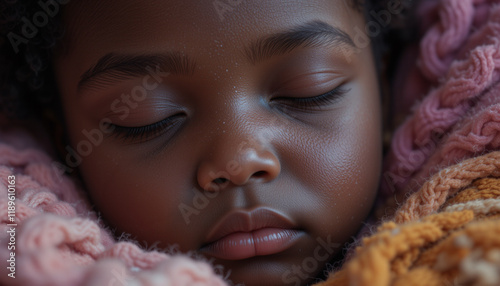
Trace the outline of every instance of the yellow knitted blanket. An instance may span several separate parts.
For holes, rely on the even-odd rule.
[[[341,270],[333,274],[327,281],[317,284],[318,286],[337,285],[364,285],[368,286],[397,285],[411,286],[454,285],[500,285],[500,150],[478,157],[467,160],[442,170],[436,174],[422,186],[419,191],[411,195],[398,209],[392,220],[383,223],[374,234],[363,239],[352,258],[346,262]]]

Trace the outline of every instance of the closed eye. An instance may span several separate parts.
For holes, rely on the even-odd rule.
[[[335,89],[320,95],[312,97],[292,97],[288,96],[278,97],[272,99],[273,102],[277,103],[276,108],[286,110],[298,111],[307,112],[311,112],[320,111],[326,107],[332,105],[336,101],[346,94],[350,90],[338,85]]]
[[[171,131],[177,127],[182,119],[185,115],[184,113],[181,113],[168,117],[162,120],[148,125],[135,127],[122,126],[114,124],[109,124],[113,131],[112,135],[122,140],[136,143],[140,143],[151,140]]]

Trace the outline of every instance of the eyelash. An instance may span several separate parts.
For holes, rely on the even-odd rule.
[[[135,127],[128,127],[112,124],[110,124],[114,127],[113,131],[113,135],[124,140],[138,140],[139,142],[143,142],[167,132],[174,127],[176,120],[185,115],[183,114],[178,114],[166,118],[160,121],[145,126]],[[284,105],[289,108],[306,111],[313,111],[317,110],[325,105],[330,104],[349,91],[341,86],[340,86],[326,93],[317,96],[305,98],[285,97],[280,97],[273,99],[276,101],[288,101]],[[287,108],[280,107],[280,109],[285,109]]]
[[[326,105],[332,103],[346,94],[349,90],[341,86],[339,86],[334,89],[326,93],[317,96],[304,98],[292,97],[277,97],[272,100],[280,102],[285,101],[282,105],[286,107],[280,106],[280,109],[285,109],[290,108],[294,110],[310,112],[319,110]]]
[[[175,126],[175,123],[179,118],[184,116],[184,114],[176,114],[176,115],[168,117],[158,122],[153,123],[145,126],[135,127],[128,127],[112,124],[110,124],[114,127],[113,131],[113,135],[120,138],[124,140],[136,140],[139,142],[143,142],[158,136],[167,132]]]

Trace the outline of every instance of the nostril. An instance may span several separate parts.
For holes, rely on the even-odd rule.
[[[267,172],[263,171],[257,171],[259,172],[255,172],[253,175],[253,177],[259,178],[264,177],[266,176]]]
[[[225,178],[216,178],[218,179],[214,179],[213,182],[213,183],[218,184],[223,184],[227,182],[229,180]]]

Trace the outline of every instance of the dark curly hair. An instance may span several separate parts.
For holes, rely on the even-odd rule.
[[[60,23],[62,6],[63,1],[48,0],[44,3],[56,4],[50,7],[40,5],[38,1],[26,0],[3,0],[0,5],[0,112],[7,117],[16,118],[38,118],[45,109],[53,107],[58,99],[51,64],[51,50],[63,35],[63,29]]]
[[[59,100],[51,63],[52,49],[65,33],[61,23],[61,15],[65,5],[70,0],[47,0],[43,1],[25,0],[3,0],[0,5],[0,114],[12,118],[41,118],[45,112],[59,108]],[[374,11],[378,11],[386,7],[389,2],[394,0],[347,0],[358,8],[364,10],[367,20],[373,20]],[[373,39],[376,54],[381,54],[383,46],[378,43],[388,34],[391,42],[402,37],[391,34],[388,29]],[[412,0],[400,0],[406,4]],[[397,19],[391,22],[392,27],[394,23],[398,23]]]

